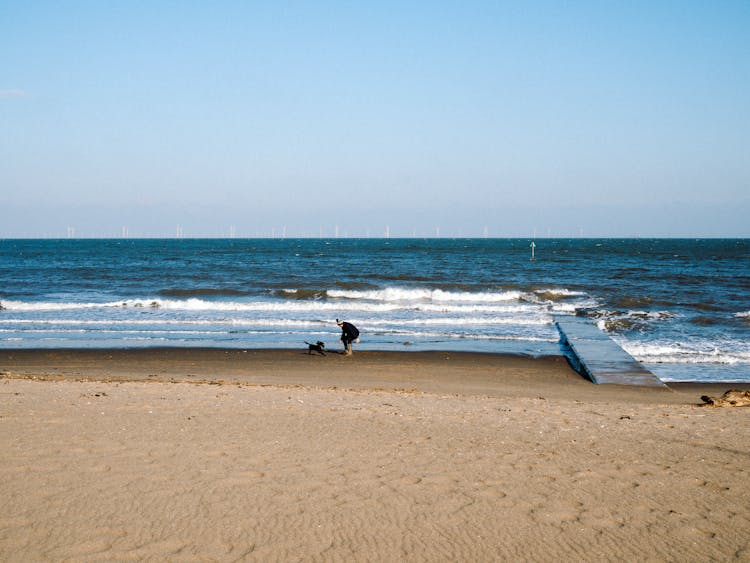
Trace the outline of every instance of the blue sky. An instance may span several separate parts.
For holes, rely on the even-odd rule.
[[[185,236],[236,236],[302,235],[381,236],[387,228],[392,236],[547,236],[750,236],[750,2],[731,2],[196,2],[0,2],[0,204],[5,210],[0,236],[65,236],[70,226],[81,236],[140,236],[174,236],[178,224]]]

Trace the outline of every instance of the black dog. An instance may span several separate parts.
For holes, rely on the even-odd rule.
[[[321,341],[317,341],[316,345],[305,341],[308,346],[308,355],[315,351],[322,355],[326,355],[324,351],[325,349],[325,344]]]

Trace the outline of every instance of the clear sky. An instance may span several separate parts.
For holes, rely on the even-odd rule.
[[[66,236],[70,226],[81,236],[155,236],[174,236],[179,225],[184,236],[318,236],[382,236],[387,228],[392,236],[615,236],[750,236],[750,1],[721,1],[441,2],[136,1],[5,1],[0,3],[0,236]]]

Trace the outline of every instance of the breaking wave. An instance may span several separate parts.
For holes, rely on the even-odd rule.
[[[750,364],[750,349],[737,343],[733,343],[721,348],[711,344],[707,344],[690,347],[679,343],[657,344],[638,344],[622,342],[621,344],[625,350],[638,360],[645,363],[720,364],[729,365]]]
[[[521,292],[517,291],[493,292],[453,292],[437,289],[414,289],[386,288],[378,290],[358,291],[336,290],[326,290],[327,295],[332,298],[341,299],[361,300],[387,302],[440,302],[496,302],[517,301],[521,296]]]
[[[650,322],[669,320],[677,315],[668,311],[629,311],[625,312],[615,311],[598,311],[587,315],[598,319],[596,323],[600,330],[609,333],[616,333],[646,328]]]

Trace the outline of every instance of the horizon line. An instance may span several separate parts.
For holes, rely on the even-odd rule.
[[[523,236],[519,235],[497,236],[468,236],[464,235],[454,236],[307,236],[217,236],[173,236],[145,235],[141,236],[78,236],[74,237],[58,236],[0,236],[0,241],[13,240],[81,241],[88,240],[113,241],[142,240],[238,240],[380,240],[384,241],[393,240],[542,240],[750,240],[750,235],[744,236],[710,235],[698,236],[677,235],[661,236],[631,235],[616,236],[612,235],[600,236]]]

